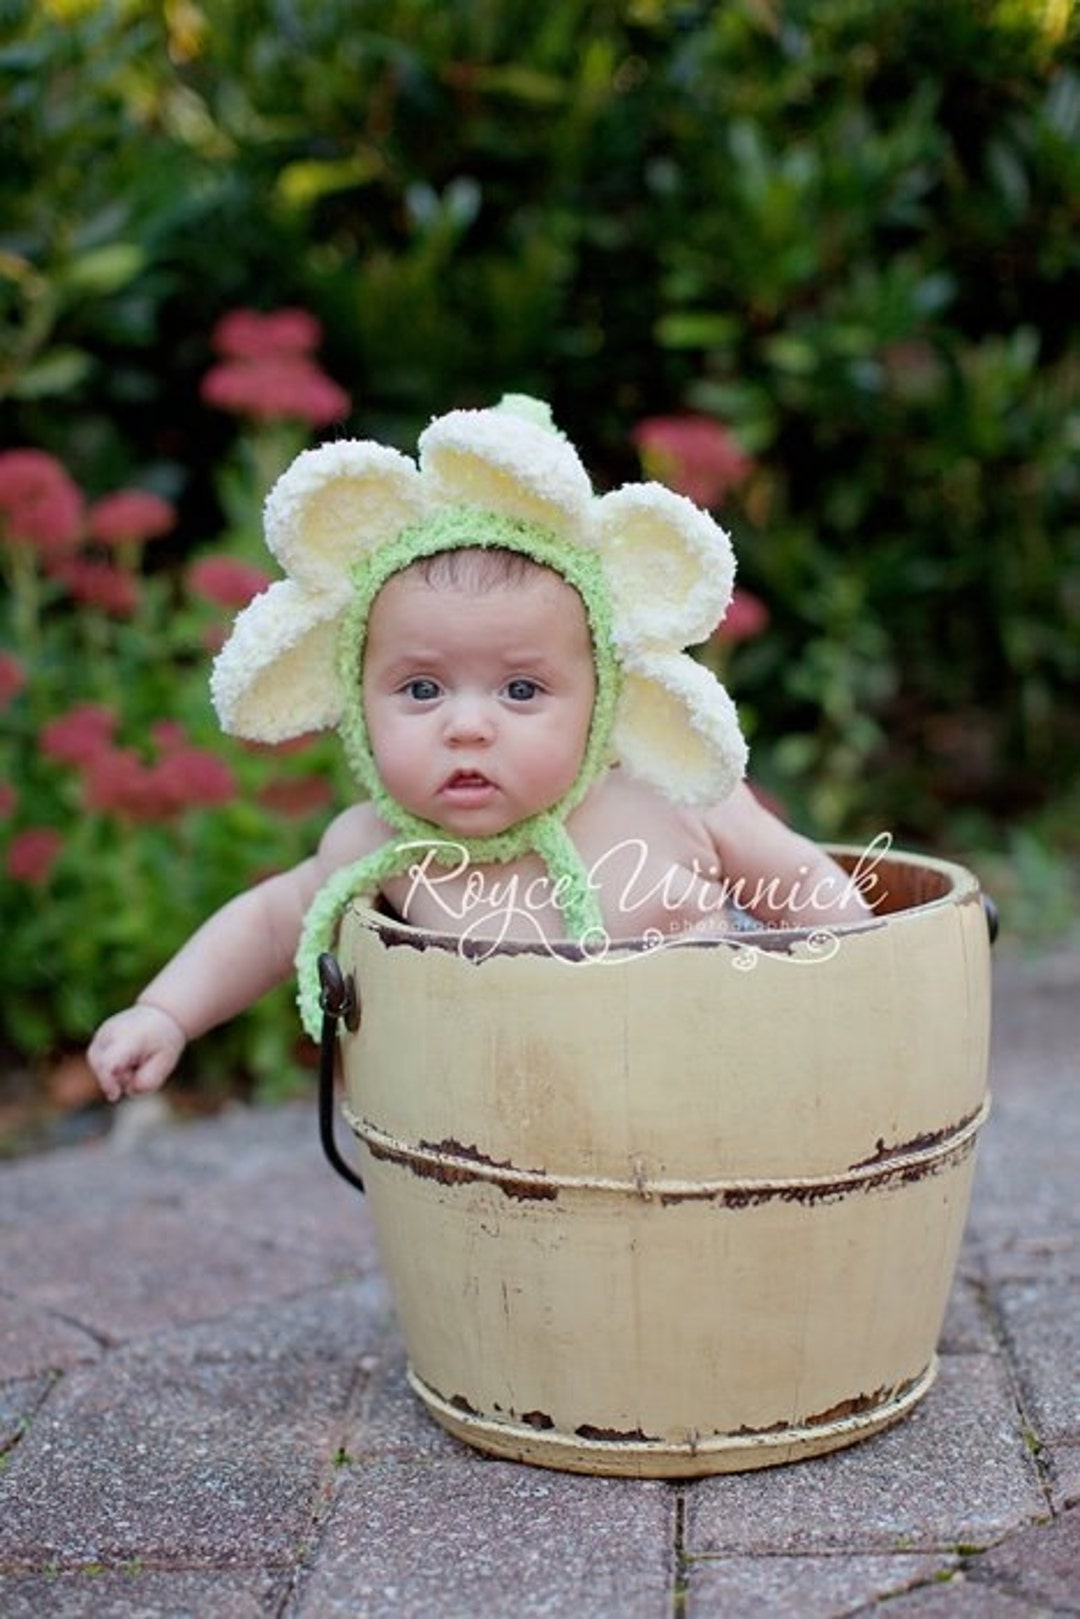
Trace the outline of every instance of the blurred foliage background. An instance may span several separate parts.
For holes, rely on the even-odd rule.
[[[11,575],[4,641],[26,678],[2,715],[14,788],[2,837],[51,826],[64,841],[44,872],[0,877],[6,929],[0,992],[8,1048],[31,1058],[63,1050],[130,994],[228,886],[289,857],[319,824],[228,803],[155,824],[92,808],[38,744],[43,724],[81,698],[114,702],[122,739],[137,749],[153,718],[181,718],[198,745],[220,748],[205,694],[206,660],[177,579],[207,553],[261,559],[257,515],[268,481],[312,433],[312,423],[212,408],[202,392],[217,324],[229,310],[303,308],[321,324],[320,362],[352,400],[332,430],[412,446],[430,415],[515,390],[545,395],[602,487],[642,473],[632,429],[644,418],[704,415],[723,425],[751,462],[717,511],[735,537],[742,585],[766,606],[761,632],[716,648],[752,738],[754,778],[813,834],[854,842],[878,832],[977,864],[1018,928],[1066,926],[1077,898],[1080,623],[1077,367],[1080,25],[1069,0],[444,0],[0,0],[0,446],[47,451],[91,502],[132,484],[172,502],[177,523],[137,561],[151,610],[87,636],[87,605],[39,590],[37,664],[18,637]],[[215,1050],[266,1086],[291,1062],[289,1010],[276,1003]],[[289,768],[349,791],[334,759],[319,750]],[[230,760],[244,794],[267,787],[248,761]],[[214,880],[179,878],[195,847]],[[124,845],[126,872],[110,874],[108,849]]]

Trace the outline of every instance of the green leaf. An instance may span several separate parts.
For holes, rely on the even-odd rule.
[[[137,244],[120,242],[94,249],[75,258],[64,268],[57,280],[65,291],[76,295],[108,296],[130,283],[146,267],[147,255],[144,249]]]
[[[278,176],[277,189],[283,200],[291,206],[305,209],[327,195],[368,185],[383,172],[385,165],[378,153],[367,151],[347,159],[298,161],[285,165]]]
[[[729,346],[736,340],[741,329],[741,322],[736,316],[704,311],[686,311],[667,314],[658,321],[656,331],[657,339],[662,346],[671,349],[698,348],[717,348]]]
[[[48,351],[24,371],[12,385],[11,392],[14,397],[26,400],[55,396],[70,392],[80,384],[90,372],[93,364],[92,357],[85,351],[71,347],[58,346]]]
[[[523,66],[510,65],[505,67],[474,66],[470,71],[471,86],[481,91],[508,96],[517,100],[538,105],[554,105],[566,99],[566,88],[562,81],[553,75]]]
[[[805,339],[789,334],[778,334],[763,345],[764,352],[768,359],[777,369],[795,375],[810,375],[817,369],[819,356],[813,345]]]

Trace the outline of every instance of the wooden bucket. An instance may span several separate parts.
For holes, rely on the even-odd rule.
[[[846,1445],[902,1417],[929,1388],[968,1203],[977,1133],[986,1115],[990,940],[978,883],[962,866],[892,852],[876,864],[875,918],[825,938],[787,929],[652,949],[618,947],[596,962],[567,947],[467,945],[352,907],[343,922],[339,961],[360,989],[360,1027],[343,1040],[348,1119],[356,1135],[380,1250],[406,1344],[411,1384],[437,1420],[463,1441],[499,1456],[578,1472],[685,1477],[778,1464]]]

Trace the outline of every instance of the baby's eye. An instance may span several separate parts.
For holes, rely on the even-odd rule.
[[[440,688],[434,680],[424,677],[419,677],[406,683],[402,690],[416,702],[430,702],[439,696]]]
[[[537,682],[523,677],[517,677],[507,682],[505,689],[507,697],[515,702],[527,702],[537,695],[541,688]]]

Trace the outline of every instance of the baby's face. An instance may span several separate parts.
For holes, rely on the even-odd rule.
[[[482,837],[496,834],[560,801],[577,779],[588,740],[595,693],[592,646],[584,607],[576,591],[555,573],[536,571],[521,582],[479,591],[464,585],[430,584],[415,570],[393,576],[378,594],[370,611],[363,664],[364,710],[373,757],[384,785],[400,806],[460,837]]]

